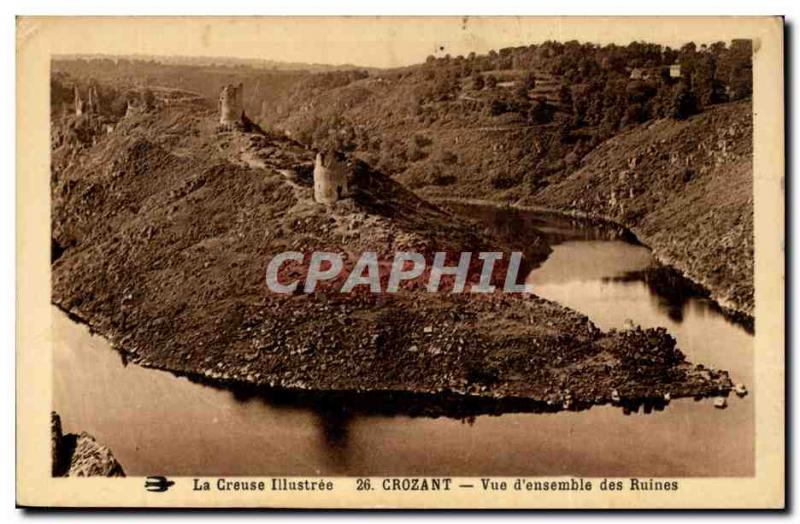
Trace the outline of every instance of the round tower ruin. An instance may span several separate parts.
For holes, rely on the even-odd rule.
[[[345,164],[337,158],[335,152],[318,152],[316,157],[313,176],[314,182],[314,200],[319,203],[331,204],[349,195],[349,191]]]
[[[219,101],[220,124],[226,126],[234,126],[242,122],[244,113],[243,102],[243,82],[237,85],[229,84],[223,87],[220,94]]]
[[[76,84],[74,87],[74,106],[75,116],[80,116],[84,113],[85,107],[85,102],[81,97],[79,89]]]

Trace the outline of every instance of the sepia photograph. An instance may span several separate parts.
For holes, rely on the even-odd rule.
[[[17,19],[18,95],[38,104],[30,119],[49,122],[35,149],[17,149],[30,160],[17,172],[33,189],[18,202],[30,208],[31,264],[18,257],[18,271],[31,282],[20,313],[19,381],[42,386],[21,416],[35,437],[24,451],[50,478],[28,503],[57,506],[470,507],[478,505],[514,507],[777,507],[783,500],[783,294],[783,107],[773,85],[782,85],[782,18],[620,19],[575,19],[463,17],[249,18],[22,18]],[[701,501],[704,482],[751,482],[752,504],[734,488]],[[128,503],[84,489],[80,500],[67,494],[100,479],[112,490],[124,485]]]

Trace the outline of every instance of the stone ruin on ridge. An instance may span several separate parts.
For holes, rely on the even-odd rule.
[[[238,126],[243,124],[244,120],[243,91],[243,82],[237,85],[229,84],[223,87],[220,93],[219,102],[220,125],[225,127]]]
[[[335,202],[349,195],[346,165],[344,161],[337,156],[336,152],[332,151],[318,152],[316,156],[313,175],[314,185],[314,198],[316,202],[330,204]]]

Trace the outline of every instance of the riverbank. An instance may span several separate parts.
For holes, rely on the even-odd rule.
[[[519,301],[498,295],[488,300],[444,301],[434,308],[427,304],[410,313],[413,296],[381,311],[402,322],[376,318],[364,324],[351,323],[346,333],[329,327],[354,320],[355,314],[326,323],[321,332],[299,331],[267,343],[256,354],[229,354],[197,363],[160,352],[114,345],[125,361],[167,371],[212,385],[301,401],[331,397],[358,411],[428,415],[462,416],[510,411],[543,412],[584,409],[594,405],[613,404],[625,409],[643,405],[665,406],[671,398],[727,395],[734,386],[727,372],[688,363],[665,329],[636,329],[602,334],[586,317],[534,297]],[[492,319],[494,328],[480,328]],[[460,317],[470,322],[452,321]]]
[[[637,405],[609,404],[582,410],[538,413],[528,405],[515,406],[498,398],[497,406],[465,407],[445,405],[451,394],[414,395],[293,391],[187,380],[172,373],[126,364],[102,337],[90,335],[86,326],[75,323],[54,307],[54,406],[69,428],[85,428],[112,450],[129,475],[207,476],[288,475],[407,476],[434,475],[444,467],[454,475],[473,476],[490,471],[495,475],[672,476],[752,476],[753,395],[728,399],[728,408],[719,411],[710,400],[676,399],[662,407],[663,399]],[[695,306],[690,304],[681,325],[661,316],[690,360],[715,364],[749,386],[752,382],[752,349],[747,340],[729,336],[730,330],[740,331],[709,312],[694,316]],[[653,325],[641,303],[630,302],[637,310],[615,309],[614,315],[632,316],[638,322]],[[609,283],[613,289],[631,289],[631,283]],[[617,438],[596,439],[599,430]],[[606,327],[608,320],[588,313]],[[696,337],[699,321],[704,327]]]

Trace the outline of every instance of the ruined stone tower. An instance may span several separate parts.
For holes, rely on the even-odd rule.
[[[227,126],[236,125],[241,123],[244,115],[243,100],[243,83],[237,85],[229,84],[223,87],[220,94],[219,102],[220,124]]]
[[[316,202],[331,204],[349,195],[349,192],[345,164],[337,158],[334,152],[323,153],[319,151],[316,156],[314,171],[313,175],[314,183],[314,198]]]
[[[74,88],[74,108],[76,116],[80,116],[84,113],[85,107],[85,103],[81,96],[77,84]]]

